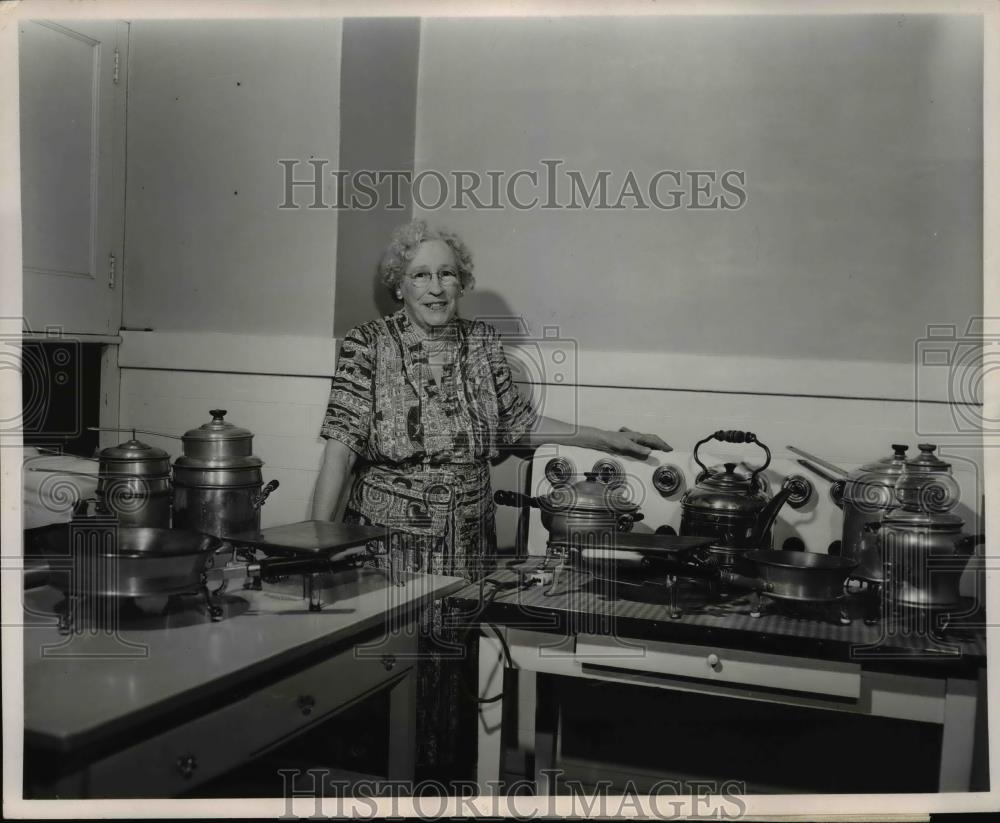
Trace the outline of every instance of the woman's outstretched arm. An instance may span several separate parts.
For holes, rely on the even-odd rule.
[[[565,432],[572,428],[570,424],[554,418],[539,417],[535,426],[518,442],[519,446],[535,448],[545,443],[552,443],[584,447],[619,454],[642,458],[647,457],[652,450],[672,451],[672,447],[657,435],[640,433],[624,427],[618,431],[605,430],[589,426],[576,426],[573,432]]]

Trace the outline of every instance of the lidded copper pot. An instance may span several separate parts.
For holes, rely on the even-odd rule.
[[[984,541],[983,535],[970,535],[963,532],[964,521],[950,511],[959,503],[959,489],[948,464],[935,454],[936,445],[919,444],[920,454],[906,463],[897,483],[895,493],[899,507],[888,514],[879,526],[873,525],[868,528],[878,536],[875,547],[866,551],[865,566],[878,568],[892,602],[903,606],[936,609],[953,608],[961,604],[960,579],[977,545]]]
[[[173,506],[175,527],[199,531],[225,538],[243,532],[260,530],[260,509],[268,496],[279,485],[276,479],[263,486],[262,473],[263,461],[252,454],[252,433],[225,420],[226,409],[212,409],[212,420],[183,434],[184,454],[176,459],[173,466],[174,476]]]
[[[718,431],[699,441],[694,448],[694,458],[702,470],[697,479],[696,485],[685,494],[682,501],[681,535],[712,537],[723,554],[729,555],[754,549],[770,549],[773,524],[781,507],[796,491],[790,486],[783,487],[772,499],[765,491],[760,476],[770,463],[771,455],[769,448],[753,433],[736,430]],[[755,444],[765,451],[765,461],[748,476],[738,471],[735,463],[726,463],[721,470],[707,467],[698,457],[699,448],[713,439],[728,443],[744,443]]]
[[[878,460],[867,463],[851,473],[844,479],[836,481],[831,489],[834,502],[844,511],[841,545],[841,555],[860,562],[854,576],[874,581],[882,579],[881,563],[874,545],[876,541],[874,533],[887,515],[899,506],[895,490],[907,464],[906,455],[909,446],[901,444],[892,444],[893,453]]]
[[[169,528],[171,517],[171,502],[170,459],[167,452],[138,440],[133,436],[132,440],[100,450],[98,482],[96,489],[97,507],[100,512],[113,515],[121,526]]]

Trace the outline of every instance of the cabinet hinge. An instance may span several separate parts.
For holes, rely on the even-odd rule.
[[[120,50],[116,47],[113,54],[113,83],[117,85],[120,79]]]
[[[110,253],[109,256],[108,282],[108,286],[111,290],[115,288],[116,276],[116,258],[114,253]]]

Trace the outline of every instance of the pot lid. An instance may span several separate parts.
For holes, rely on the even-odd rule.
[[[254,468],[262,467],[264,463],[259,457],[251,456],[218,457],[210,459],[205,459],[181,455],[174,462],[175,468],[221,471]]]
[[[902,472],[906,463],[906,453],[909,447],[902,444],[892,444],[893,454],[861,466],[854,474],[859,475],[877,475],[881,478],[889,479],[898,477]]]
[[[936,446],[932,444],[920,444],[919,448],[921,452],[919,456],[906,462],[904,470],[896,485],[896,496],[904,508],[927,512],[945,512],[955,507],[960,500],[960,489],[952,474],[950,464],[944,461],[934,453]]]
[[[895,490],[898,481],[905,471],[908,446],[901,444],[892,444],[893,454],[863,465],[849,475],[844,484],[843,496],[844,500],[880,509],[891,509],[896,505]]]
[[[214,409],[209,411],[213,419],[197,428],[188,431],[183,435],[183,440],[206,441],[223,441],[249,439],[253,437],[253,432],[237,426],[224,420],[227,410],[221,409]]]
[[[721,491],[749,494],[757,489],[751,485],[750,477],[741,473],[736,470],[737,463],[725,463],[722,470],[712,469],[698,481],[697,487]]]
[[[927,530],[954,531],[960,531],[965,522],[957,515],[941,512],[916,511],[905,509],[896,509],[883,520],[883,527],[894,527]]]
[[[130,462],[141,461],[152,461],[169,460],[169,454],[162,449],[155,447],[134,438],[115,446],[105,448],[99,452],[99,460],[104,461],[126,461]]]
[[[905,469],[907,473],[949,473],[952,465],[942,460],[935,453],[936,445],[926,443],[917,445],[921,453],[916,457],[905,462]]]
[[[555,486],[549,494],[542,497],[540,501],[544,507],[554,512],[606,512],[611,511],[618,513],[635,511],[640,507],[631,498],[631,493],[626,484],[609,485],[598,480],[597,473],[587,472],[584,479],[570,485],[566,484]]]
[[[765,506],[767,501],[760,493],[759,487],[748,476],[736,471],[736,463],[725,463],[722,471],[711,471],[697,482],[696,486],[685,495],[683,503],[701,510],[720,511],[731,513],[755,515]]]

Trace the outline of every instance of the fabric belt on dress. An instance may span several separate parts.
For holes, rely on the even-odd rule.
[[[350,506],[371,521],[394,530],[440,538],[454,533],[455,518],[467,512],[478,517],[493,511],[489,466],[486,462],[463,464],[437,464],[412,462],[393,466],[371,464],[362,468],[352,488]]]

